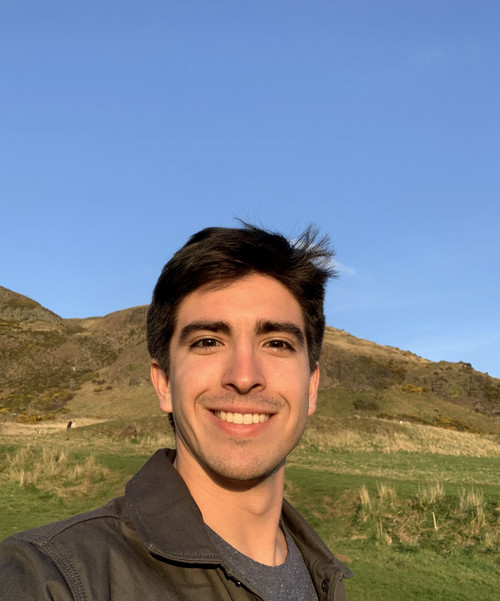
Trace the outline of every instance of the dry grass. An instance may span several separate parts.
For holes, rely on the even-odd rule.
[[[479,535],[487,526],[487,522],[486,513],[487,509],[483,493],[473,489],[467,490],[463,488],[459,496],[459,510],[469,516],[472,534]],[[492,535],[491,529],[487,534]]]
[[[368,490],[364,484],[359,491],[361,520],[366,521],[372,513],[372,505],[370,495]]]
[[[431,426],[411,423],[393,424],[384,431],[383,420],[379,420],[382,426],[379,432],[368,433],[349,428],[341,427],[332,420],[332,429],[328,431],[319,431],[313,428],[306,430],[302,444],[306,446],[312,446],[319,451],[326,452],[335,450],[392,453],[403,452],[478,457],[500,457],[500,443],[493,436],[464,432],[459,432]]]
[[[479,492],[474,489],[467,490],[463,488],[459,496],[459,506],[461,511],[473,510],[484,506],[484,496],[482,492]]]
[[[415,497],[398,496],[395,489],[384,484],[378,484],[376,496],[372,496],[364,484],[358,491],[359,499],[357,509],[357,537],[364,535],[382,544],[391,545],[396,541],[404,545],[430,547],[448,552],[454,548],[463,547],[474,548],[484,551],[500,551],[500,524],[497,517],[498,509],[485,502],[483,493],[473,488],[468,489],[464,488],[455,496],[445,494],[443,485],[439,481],[419,486]]]
[[[393,487],[383,483],[378,483],[377,488],[379,501],[381,505],[386,506],[392,506],[396,500],[397,496],[397,492]]]
[[[421,506],[425,506],[433,504],[443,499],[444,497],[444,487],[442,483],[438,481],[423,484],[419,484],[417,494],[417,498]]]
[[[160,448],[171,448],[175,446],[175,439],[173,433],[169,432],[158,434],[148,434],[144,436],[140,436],[132,442],[136,447],[145,453],[151,453],[151,454]]]
[[[39,490],[48,492],[62,498],[85,496],[97,482],[104,480],[109,475],[109,469],[97,463],[94,456],[90,456],[81,462],[71,453],[64,450],[56,450],[49,447],[38,448],[31,446],[27,446],[5,456],[0,474],[0,482],[15,482],[22,488],[33,487]]]

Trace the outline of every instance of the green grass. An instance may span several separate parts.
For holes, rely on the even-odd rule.
[[[356,601],[470,601],[476,599],[483,601],[495,601],[498,597],[498,585],[500,578],[498,558],[465,552],[457,553],[452,556],[440,555],[425,550],[406,552],[388,547],[377,546],[372,543],[354,541],[343,544],[344,552],[354,560],[348,565],[355,572],[355,578],[346,582],[348,599]]]
[[[443,454],[449,441],[443,436],[443,448],[436,453],[399,451],[381,452],[374,443],[371,451],[357,451],[356,439],[345,435],[343,443],[334,432],[326,439],[313,433],[306,436],[304,442],[291,456],[287,470],[287,495],[319,532],[333,551],[346,561],[356,577],[347,583],[348,597],[357,601],[371,601],[379,599],[429,600],[452,601],[480,598],[484,601],[492,601],[497,598],[500,578],[500,461],[497,450],[492,457]],[[361,499],[362,488],[366,491],[370,504],[367,510]],[[368,448],[375,439],[364,436],[362,446]],[[485,441],[484,437],[477,437],[477,454]],[[477,507],[466,504],[468,498],[479,499]],[[420,427],[412,426],[414,438],[420,436]],[[471,450],[469,440],[461,449],[463,453]],[[460,434],[455,434],[456,447],[460,442]]]
[[[316,420],[288,461],[286,494],[319,532],[329,546],[356,574],[346,585],[350,601],[402,600],[457,601],[475,599],[491,601],[497,598],[500,574],[500,450],[497,439],[477,434],[450,432],[417,424],[401,425],[374,420],[355,430],[345,421],[340,423],[326,417]],[[145,434],[129,435],[137,428],[118,421],[65,433],[48,435],[29,448],[21,441],[5,440],[0,449],[0,537],[102,505],[112,497],[123,493],[124,485],[157,447],[169,444],[170,435],[162,434],[163,422],[156,432],[149,421],[139,424]]]
[[[37,468],[44,465],[44,447],[29,447],[31,461],[21,470],[12,469],[12,457],[25,455],[26,447],[20,447],[16,450],[10,447],[0,447],[1,461],[0,466],[0,484],[2,491],[0,502],[0,540],[13,533],[65,518],[101,506],[113,497],[123,494],[125,484],[132,475],[139,470],[149,456],[141,453],[134,454],[112,453],[99,450],[92,452],[91,450],[74,452],[64,450],[66,458],[63,462],[61,473],[49,471],[43,468],[37,475]],[[74,473],[75,466],[91,466],[92,473],[80,475]]]

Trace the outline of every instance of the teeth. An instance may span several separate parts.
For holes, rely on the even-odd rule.
[[[246,425],[262,423],[268,420],[270,416],[268,414],[260,413],[247,413],[245,414],[229,412],[221,411],[216,411],[215,414],[218,418],[229,423],[241,424]]]

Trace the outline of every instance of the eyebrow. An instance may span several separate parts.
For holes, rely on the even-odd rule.
[[[188,337],[194,333],[202,331],[207,331],[215,333],[220,333],[229,334],[231,330],[230,326],[226,322],[220,321],[193,321],[181,329],[179,336],[179,342],[184,342]]]
[[[294,323],[290,322],[273,321],[269,320],[258,320],[254,331],[258,335],[273,333],[281,333],[288,334],[294,337],[301,346],[305,346],[305,337],[301,328]],[[195,321],[188,324],[181,329],[179,336],[179,342],[182,343],[194,333],[202,331],[207,331],[215,333],[221,333],[229,335],[232,329],[228,322],[220,321]]]
[[[305,337],[303,331],[295,323],[278,321],[260,320],[257,324],[255,330],[257,334],[266,334],[275,332],[288,334],[296,338],[299,344],[303,346],[305,345]]]

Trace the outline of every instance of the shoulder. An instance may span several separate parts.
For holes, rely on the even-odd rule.
[[[0,579],[2,583],[1,601],[13,601],[31,599],[86,599],[81,579],[82,566],[91,570],[95,561],[103,561],[102,553],[109,545],[111,541],[123,541],[130,526],[125,512],[123,498],[116,498],[104,507],[57,522],[45,525],[41,527],[12,535],[0,543]]]
[[[30,545],[41,550],[64,544],[68,544],[73,540],[78,539],[79,545],[96,537],[104,536],[107,531],[118,527],[119,522],[127,522],[128,518],[125,511],[123,497],[118,497],[102,507],[85,513],[79,514],[63,520],[47,524],[37,528],[17,533],[4,540],[1,544],[0,548],[7,546],[18,545],[22,546]],[[85,532],[85,541],[80,538],[81,532]]]

